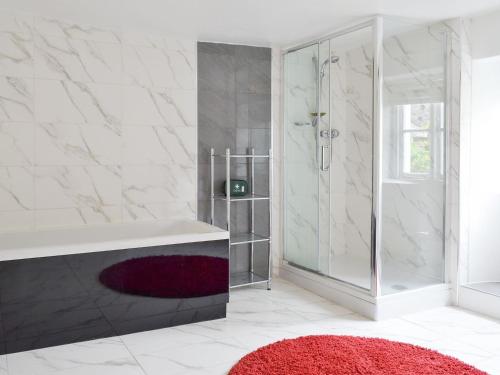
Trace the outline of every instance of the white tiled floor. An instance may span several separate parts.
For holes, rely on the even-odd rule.
[[[261,346],[281,339],[313,334],[344,334],[380,337],[422,345],[459,358],[492,374],[500,374],[500,322],[455,308],[441,308],[386,321],[373,322],[282,280],[274,280],[272,291],[257,289],[241,289],[232,292],[227,319],[188,325],[118,337],[0,356],[0,375],[181,375],[224,375],[240,357]]]

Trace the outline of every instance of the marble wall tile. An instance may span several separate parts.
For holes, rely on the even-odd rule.
[[[4,32],[17,34],[26,37],[30,37],[33,33],[34,22],[34,18],[32,15],[23,13],[17,13],[11,12],[7,10],[0,10],[0,32]]]
[[[192,147],[196,144],[196,129],[192,128],[175,128],[171,129],[162,127],[138,126],[123,126],[123,157],[124,163],[130,165],[153,164],[167,164],[183,166],[187,168],[194,168],[196,164],[196,154]]]
[[[141,46],[157,48],[163,48],[170,51],[191,52],[196,52],[197,43],[194,38],[175,37],[155,34],[147,33],[140,31],[123,30],[122,36],[123,44],[138,46]]]
[[[159,34],[107,29],[67,21],[6,11],[0,13],[0,231],[35,229],[140,220],[170,219],[175,217],[194,218],[196,210],[197,115],[196,106],[196,64],[197,58],[196,41]]]
[[[82,82],[109,83],[119,84],[122,80],[122,62],[121,45],[114,43],[107,43],[51,36],[37,35],[35,39],[35,74],[37,78],[58,79],[67,79]]]
[[[18,210],[14,211],[0,211],[0,227],[2,232],[21,231],[27,231],[35,229],[35,216],[34,218],[35,211],[31,210]]]
[[[192,201],[163,203],[139,203],[135,204],[131,203],[125,203],[123,207],[123,221],[128,222],[142,220],[164,220],[187,219],[193,219],[196,214],[196,203],[193,199]]]
[[[90,208],[100,213],[103,206],[121,205],[121,170],[117,167],[101,167],[62,166],[58,167],[35,167],[35,196],[37,209],[68,208],[77,207]]]
[[[197,43],[195,38],[176,37],[168,36],[163,36],[162,38],[163,44],[167,50],[171,50],[183,52],[196,52]]]
[[[8,32],[0,32],[0,49],[2,52],[0,55],[0,68],[3,75],[22,77],[33,77],[33,68],[34,60],[33,56],[34,52],[34,44],[31,35],[25,35],[20,33]]]
[[[30,166],[34,164],[34,125],[31,123],[0,122],[0,166]]]
[[[90,124],[101,125],[116,129],[121,123],[121,93],[122,89],[119,86],[88,83],[82,83],[66,80],[53,80],[37,79],[35,84],[37,94],[36,105],[36,119],[40,122],[61,122],[79,124]]]
[[[0,120],[21,121],[34,121],[34,86],[33,79],[9,76],[0,76]]]
[[[134,84],[147,87],[164,87],[168,88],[194,90],[196,84],[195,79],[195,51],[187,52],[140,46],[128,45],[124,45],[123,54],[123,58],[125,74],[125,83]]]
[[[121,41],[120,32],[116,30],[105,29],[89,25],[83,25],[58,19],[43,17],[35,17],[35,29],[38,34],[48,36],[55,36],[100,42],[105,42],[120,43]]]
[[[123,117],[125,125],[145,125],[175,127],[194,127],[196,123],[196,95],[195,91],[189,90],[150,89],[136,86],[126,86],[124,89]]]
[[[38,166],[79,165],[120,165],[122,158],[122,142],[121,131],[116,132],[106,127],[91,125],[63,124],[58,123],[40,123],[36,126],[35,139],[36,137],[35,158]]]
[[[34,208],[35,202],[33,193],[34,191],[34,184],[33,169],[30,167],[0,167],[0,206],[3,211],[26,211]]]
[[[171,165],[123,166],[123,190],[124,200],[133,203],[157,203],[183,201],[193,196],[196,192],[196,171],[194,167],[189,169],[170,164]]]
[[[57,228],[71,226],[79,226],[91,224],[97,224],[118,223],[122,221],[122,206],[101,206],[97,209],[90,207],[80,207],[53,209],[44,209],[36,210],[34,213],[35,228],[40,229]]]

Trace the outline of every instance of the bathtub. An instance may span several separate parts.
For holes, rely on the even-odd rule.
[[[229,236],[227,231],[198,221],[163,222],[159,221],[65,229],[57,229],[26,233],[0,234],[0,354],[10,353],[173,326],[225,317],[229,286]]]

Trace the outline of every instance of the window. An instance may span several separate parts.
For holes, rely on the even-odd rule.
[[[399,165],[398,169],[400,178],[424,179],[431,178],[442,178],[444,170],[444,103],[418,103],[416,104],[406,104],[396,106],[395,114],[399,131],[399,140],[397,150],[399,155],[397,159]]]

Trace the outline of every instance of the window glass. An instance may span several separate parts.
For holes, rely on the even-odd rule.
[[[396,115],[398,126],[400,130],[400,145],[395,149],[398,154],[396,158],[399,162],[400,166],[399,171],[400,178],[426,178],[442,176],[444,167],[444,153],[442,152],[444,145],[444,107],[443,103],[415,103],[396,106]]]

